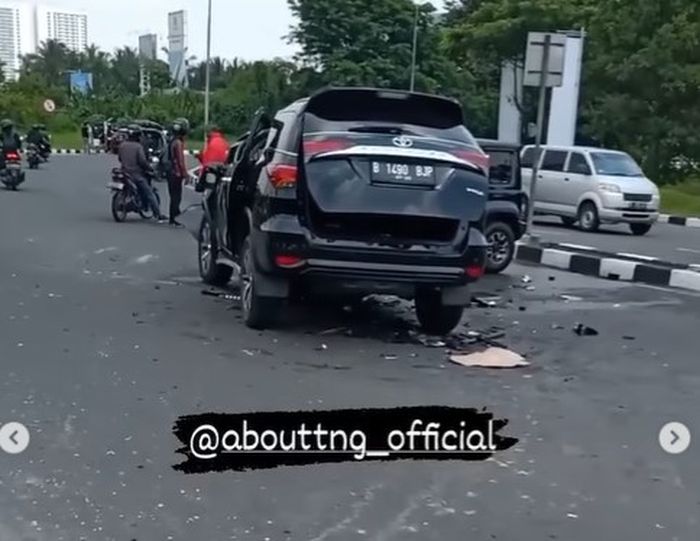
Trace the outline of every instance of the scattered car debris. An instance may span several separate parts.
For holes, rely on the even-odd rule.
[[[396,360],[398,359],[398,355],[392,354],[388,354],[384,353],[380,356],[385,360]]]
[[[527,291],[535,291],[536,289],[536,287],[532,285],[528,285],[530,286],[526,286],[525,289]]]
[[[322,344],[316,348],[314,349],[317,351],[325,351],[329,348],[328,347],[326,344]]]
[[[532,282],[532,278],[528,275],[524,275],[521,279],[521,282],[525,284],[528,284]]]
[[[595,329],[591,327],[585,325],[581,323],[577,323],[573,329],[575,333],[580,336],[596,336],[600,333]]]
[[[555,281],[556,279],[556,277],[554,276],[549,276],[548,279],[550,281]]]
[[[343,332],[348,330],[348,328],[346,327],[334,327],[336,328],[331,328],[317,333],[321,336],[331,335],[343,333]]]
[[[583,300],[581,297],[570,295],[561,295],[561,297],[564,301],[571,302],[579,302]]]
[[[626,336],[622,336],[623,340],[632,341],[636,340],[636,337],[627,335]]]
[[[221,293],[211,290],[202,290],[201,293],[202,295],[214,297],[220,297],[221,295]]]
[[[472,302],[480,307],[486,308],[493,307],[497,306],[503,299],[499,296],[483,296],[481,297],[473,297]]]
[[[503,348],[490,347],[484,351],[467,354],[455,354],[450,356],[450,361],[456,364],[467,367],[500,368],[512,368],[529,366],[531,364],[525,360],[523,356],[510,350]]]

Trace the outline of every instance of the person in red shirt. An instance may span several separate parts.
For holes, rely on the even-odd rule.
[[[200,193],[204,191],[205,187],[205,178],[208,167],[218,164],[226,164],[230,150],[230,145],[222,131],[216,127],[212,127],[209,131],[205,147],[203,151],[197,156],[202,166],[199,170],[198,181],[195,190]]]
[[[222,164],[227,161],[230,145],[222,131],[216,127],[212,127],[209,131],[206,144],[204,149],[200,155],[199,160],[203,168],[215,164]]]

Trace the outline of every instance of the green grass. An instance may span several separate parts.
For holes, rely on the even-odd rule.
[[[700,216],[700,180],[693,180],[682,183],[661,187],[661,204],[663,212],[674,215],[693,216]]]
[[[62,132],[52,134],[52,146],[57,149],[83,149],[83,141],[81,135],[78,131]]]

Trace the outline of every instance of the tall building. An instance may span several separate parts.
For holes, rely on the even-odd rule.
[[[88,44],[88,35],[87,14],[78,12],[71,12],[40,6],[36,8],[37,47],[42,42],[49,40],[55,40],[64,44],[70,49],[79,52],[85,50]]]
[[[147,34],[139,37],[139,56],[144,60],[155,60],[157,57],[157,34]]]
[[[171,78],[175,81],[178,87],[188,87],[187,66],[187,19],[185,10],[168,13],[168,60]]]
[[[21,56],[35,52],[34,42],[35,40],[32,8],[25,3],[0,1],[0,62],[2,62],[2,70],[6,80],[14,80],[18,77],[21,66]]]

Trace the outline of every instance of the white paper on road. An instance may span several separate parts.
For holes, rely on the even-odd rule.
[[[519,354],[509,350],[502,348],[491,347],[481,352],[464,355],[457,354],[450,357],[451,362],[467,367],[502,368],[512,368],[530,366],[529,362],[525,361],[524,357]]]

